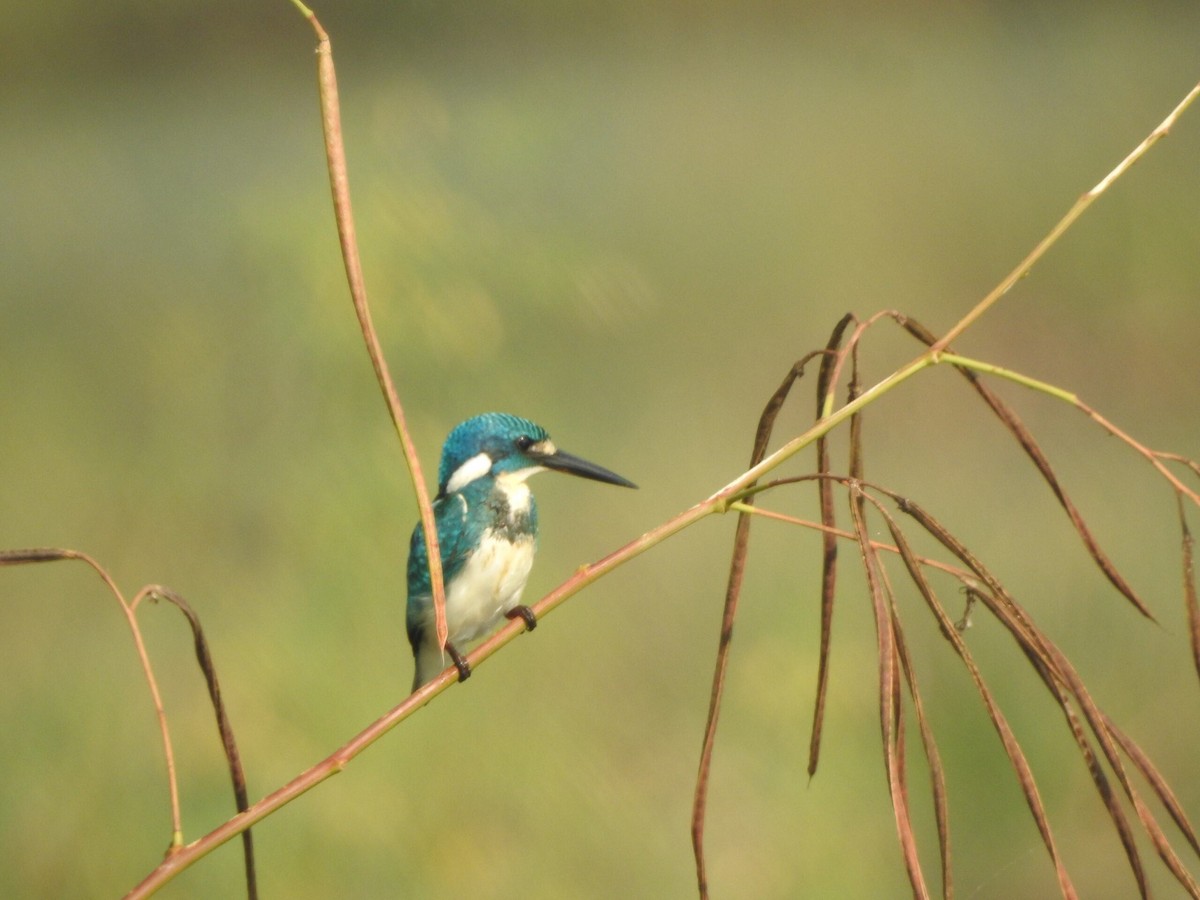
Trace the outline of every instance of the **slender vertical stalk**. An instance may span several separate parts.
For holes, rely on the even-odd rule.
[[[311,10],[298,0],[292,0],[311,24],[318,38],[317,59],[322,122],[331,188],[340,244],[352,300],[369,357],[399,438],[418,505],[427,547],[435,616],[435,627],[439,646],[444,647],[448,636],[445,614],[444,576],[435,520],[420,462],[408,429],[404,413],[371,318],[358,248],[349,191],[348,173],[340,120],[340,107],[330,39]]]

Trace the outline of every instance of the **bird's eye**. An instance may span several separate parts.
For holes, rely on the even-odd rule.
[[[523,452],[528,450],[535,442],[528,436],[522,435],[516,439],[515,444],[518,450]]]

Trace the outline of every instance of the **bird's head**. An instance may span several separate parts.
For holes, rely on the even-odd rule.
[[[496,478],[504,476],[519,482],[538,472],[550,469],[620,486],[637,487],[632,482],[604,468],[558,449],[541,426],[517,416],[495,412],[478,415],[461,423],[451,431],[444,444],[439,471],[439,495],[453,494],[480,477]]]

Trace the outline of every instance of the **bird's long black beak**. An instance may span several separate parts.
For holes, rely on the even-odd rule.
[[[602,482],[637,489],[636,484],[596,464],[560,450],[556,449],[547,453],[530,453],[539,463],[547,468]]]

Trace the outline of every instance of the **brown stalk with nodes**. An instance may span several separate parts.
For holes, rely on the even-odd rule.
[[[833,473],[824,435],[816,441],[817,472],[748,486],[730,506],[739,512],[709,713],[693,807],[692,833],[700,895],[709,896],[704,847],[705,812],[712,754],[732,636],[748,554],[751,516],[758,515],[822,532],[821,624],[818,672],[808,767],[810,777],[817,770],[826,704],[839,539],[857,544],[876,623],[880,721],[886,771],[898,836],[914,897],[932,896],[917,850],[906,777],[905,692],[914,712],[932,787],[943,897],[954,896],[946,783],[935,737],[927,719],[901,623],[894,586],[884,555],[898,556],[906,575],[934,616],[938,628],[968,672],[1009,759],[1054,868],[1063,898],[1078,896],[1055,842],[1032,768],[964,640],[965,621],[953,622],[927,575],[933,569],[958,581],[970,607],[980,603],[1006,630],[1064,714],[1065,721],[1121,844],[1141,897],[1150,894],[1144,865],[1122,795],[1172,876],[1192,897],[1200,897],[1200,887],[1135,785],[1126,764],[1142,778],[1192,852],[1200,857],[1200,842],[1175,793],[1147,755],[1095,704],[1077,670],[986,565],[934,516],[911,499],[864,479],[862,412],[851,415],[847,475]],[[979,376],[981,370],[1040,388],[1032,380],[947,353],[941,358],[956,368],[1022,449],[1059,502],[1099,571],[1145,618],[1154,617],[1099,544],[1053,470],[1049,460],[1016,412]],[[926,328],[902,314],[887,312],[861,324],[845,339],[852,315],[838,323],[825,350],[812,353],[793,366],[762,412],[751,457],[751,470],[762,463],[779,412],[809,362],[820,359],[816,388],[817,410],[829,410],[839,371],[849,361],[848,406],[858,400],[858,345],[870,326],[890,318],[929,348],[940,344]],[[1197,463],[1174,454],[1148,450],[1072,395],[1046,386],[1145,457],[1166,477],[1176,494],[1181,532],[1185,607],[1196,667],[1200,675],[1200,625],[1194,580],[1193,543],[1185,516],[1186,504],[1200,505],[1200,497],[1164,465],[1169,461],[1200,475]],[[819,494],[821,522],[814,523],[762,509],[757,501],[784,488],[815,481]],[[891,506],[936,540],[951,558],[948,562],[916,555]],[[838,528],[833,488],[845,490],[852,529]],[[869,515],[882,519],[893,542],[889,545],[870,539]]]

